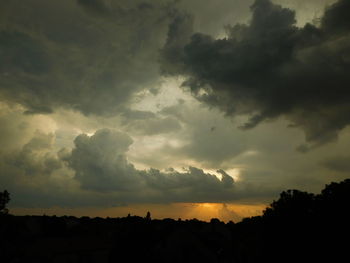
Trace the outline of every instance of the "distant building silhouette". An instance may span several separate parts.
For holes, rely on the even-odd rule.
[[[151,213],[148,211],[145,218],[147,220],[151,220]]]

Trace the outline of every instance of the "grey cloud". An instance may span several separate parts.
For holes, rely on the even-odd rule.
[[[101,13],[104,14],[108,12],[108,8],[104,1],[102,0],[77,0],[77,3],[81,5],[87,9],[88,11],[92,11],[97,13]]]
[[[162,109],[161,114],[174,117],[180,121],[183,126],[183,133],[177,135],[185,144],[175,148],[164,149],[170,156],[181,156],[189,159],[193,159],[199,162],[205,167],[214,169],[219,166],[224,162],[230,160],[248,149],[252,146],[247,144],[247,139],[242,131],[235,129],[233,124],[228,119],[223,117],[217,109],[208,109],[197,104],[200,103],[179,102],[178,104]]]
[[[55,1],[33,0],[25,1],[13,0],[15,1],[0,1],[0,96],[2,100],[19,103],[27,108],[27,113],[50,113],[56,109],[62,107],[77,110],[86,114],[111,115],[122,111],[128,107],[128,102],[135,92],[147,88],[153,88],[159,76],[159,68],[157,60],[159,48],[163,45],[169,23],[177,16],[177,12],[172,1],[152,1],[152,5],[140,0],[126,1],[82,0],[76,1],[67,0]]]
[[[179,1],[179,6],[190,12],[195,18],[194,25],[194,30],[197,32],[201,32],[216,35],[222,33],[223,29],[223,25],[248,19],[249,17],[249,7],[254,0],[206,0],[204,4],[202,0],[188,0],[186,1]]]
[[[186,172],[177,172],[175,171],[167,173],[163,173],[158,170],[153,169],[141,173],[146,181],[149,188],[158,192],[157,196],[158,200],[164,200],[171,202],[218,202],[224,200],[232,200],[237,198],[237,194],[235,192],[233,181],[229,184],[224,180],[220,180],[214,175],[207,173],[200,169],[190,166]]]
[[[154,135],[168,133],[173,132],[177,132],[181,129],[181,125],[180,124],[175,118],[169,117],[162,118],[160,117],[149,118],[151,119],[142,120],[138,120],[131,122],[127,125],[127,129],[132,132],[136,134],[147,135]]]
[[[349,1],[344,0],[340,0],[335,3],[328,8],[326,12],[324,17],[322,19],[321,23],[324,30],[331,34],[336,34],[344,32],[348,32],[350,29],[350,20],[348,14],[349,8],[350,10],[350,5]]]
[[[113,132],[107,129],[99,130],[92,136],[80,135],[74,140],[75,146],[69,159],[69,164],[76,172],[75,178],[80,182],[83,189],[87,189],[101,191],[122,190],[126,190],[130,188],[137,188],[138,183],[135,179],[135,169],[127,160],[125,154],[132,142],[131,138],[125,134],[118,132]]]
[[[90,11],[99,14],[104,14],[104,15],[108,14],[113,15],[113,9],[117,8],[122,10],[126,8],[138,9],[143,11],[152,10],[153,8],[157,8],[157,5],[162,2],[158,1],[153,1],[152,0],[153,4],[146,0],[146,1],[124,1],[126,0],[119,1],[93,0],[77,0],[77,3],[82,6],[88,11]],[[171,2],[163,2],[166,3],[171,4]]]
[[[10,151],[4,152],[0,152],[0,184],[7,189],[11,194],[11,205],[22,207],[49,207],[56,206],[75,207],[79,206],[110,205],[115,204],[115,201],[108,195],[103,196],[89,192],[80,190],[78,185],[71,177],[72,172],[66,167],[66,163],[71,156],[71,151],[67,149],[63,149],[56,153],[54,148],[55,142],[55,136],[52,134],[47,134],[38,132],[20,148]]]
[[[54,135],[52,134],[43,134],[37,131],[36,136],[35,136],[26,144],[23,147],[23,151],[33,151],[49,149],[53,146],[54,140]]]
[[[234,182],[233,178],[224,171],[225,170],[220,169],[216,171],[222,175],[222,179],[221,180],[223,183],[224,184],[228,187],[232,186]]]
[[[126,118],[126,122],[128,120],[140,120],[154,118],[156,117],[155,113],[148,111],[133,110],[127,109],[129,110],[125,110],[121,115]]]
[[[228,27],[228,38],[216,39],[210,36],[198,33],[192,35],[191,40],[186,44],[172,51],[169,37],[163,51],[167,63],[163,63],[163,71],[175,75],[183,75],[188,78],[184,85],[189,87],[196,98],[210,105],[218,108],[230,116],[245,115],[251,115],[250,120],[241,128],[250,129],[262,122],[284,116],[292,122],[294,127],[300,127],[305,133],[306,141],[313,147],[336,139],[339,131],[349,124],[350,120],[348,116],[350,112],[348,87],[350,83],[349,73],[350,65],[350,44],[349,17],[346,12],[350,10],[348,1],[341,0],[329,7],[322,18],[320,27],[308,24],[301,28],[295,26],[295,12],[291,10],[272,3],[268,0],[256,0],[252,7],[252,17],[249,24],[238,24]],[[173,59],[167,52],[174,52],[180,60]]]
[[[179,131],[181,129],[181,125],[177,119],[173,117],[169,116],[159,116],[153,112],[147,111],[131,110],[129,109],[124,111],[121,115],[123,117],[122,122],[126,129],[128,131],[134,134],[143,135],[151,135],[149,136]]]
[[[0,68],[2,72],[19,70],[29,74],[42,74],[48,72],[50,69],[50,64],[48,56],[45,51],[44,46],[41,45],[41,43],[23,32],[2,31],[0,34],[1,61]]]
[[[103,129],[96,132],[93,136],[81,135],[76,138],[75,142],[75,146],[68,160],[70,167],[74,169],[75,173],[75,179],[80,182],[82,189],[100,192],[118,193],[120,203],[121,202],[212,202],[223,200],[231,200],[236,198],[234,180],[222,170],[217,171],[222,174],[222,180],[220,180],[214,175],[207,173],[200,169],[194,167],[190,167],[184,172],[179,172],[171,169],[166,172],[162,172],[156,169],[144,170],[138,170],[127,160],[126,155],[128,148],[132,142],[131,138],[125,134],[107,129]]]
[[[177,71],[179,67],[180,68],[185,66],[183,62],[185,54],[183,48],[183,46],[189,42],[190,38],[193,33],[193,17],[188,14],[184,13],[176,16],[172,22],[169,26],[168,31],[166,43],[161,51],[160,61],[163,65],[162,70],[163,74],[170,75]]]
[[[49,176],[56,170],[61,168],[62,164],[55,154],[48,153],[50,149],[52,149],[54,141],[54,134],[43,134],[38,132],[27,144],[25,144],[20,152],[5,157],[7,164],[14,167],[19,170],[23,171],[23,175],[32,177]]]
[[[350,158],[345,156],[336,156],[338,157],[329,158],[321,163],[323,166],[330,170],[338,172],[344,172],[348,173],[350,170]]]
[[[245,140],[239,134],[235,134],[235,132],[231,129],[223,127],[222,126],[213,131],[211,129],[207,124],[206,128],[202,123],[202,129],[194,128],[191,135],[191,139],[190,143],[182,147],[181,152],[187,156],[195,159],[202,162],[206,162],[212,165],[217,165],[224,161],[232,158],[243,152],[247,148],[244,144],[244,142],[238,140]],[[232,133],[238,136],[236,137],[232,137]]]
[[[28,142],[20,149],[5,153],[1,153],[0,168],[1,166],[0,175],[0,183],[5,185],[10,189],[18,190],[19,189],[26,188],[26,182],[30,182],[29,184],[35,185],[38,187],[44,182],[56,171],[63,167],[63,163],[52,150],[51,152],[54,142],[54,134],[45,134],[37,132],[32,139]]]
[[[27,144],[33,137],[36,138],[38,133],[37,129],[42,129],[50,133],[49,123],[43,124],[43,120],[48,120],[45,118],[40,118],[43,116],[33,115],[23,115],[23,108],[19,107],[16,105],[9,105],[0,102],[0,142],[1,146],[0,151],[0,155],[10,153],[14,151],[18,151],[22,149],[23,145]]]

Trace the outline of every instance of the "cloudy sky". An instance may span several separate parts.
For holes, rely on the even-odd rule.
[[[350,2],[346,0],[174,0],[0,0],[0,190],[7,189],[11,195],[10,211],[19,214],[64,214],[98,216],[124,216],[130,213],[143,216],[149,209],[154,217],[195,218],[207,220],[212,217],[237,221],[242,217],[258,214],[283,190],[294,189],[317,192],[327,183],[346,179],[350,170],[350,73]]]

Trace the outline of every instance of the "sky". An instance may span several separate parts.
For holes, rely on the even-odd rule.
[[[179,0],[26,0],[0,0],[0,191],[7,189],[12,197],[8,209],[15,214],[45,214],[114,217],[130,214],[144,216],[149,210],[154,218],[196,218],[207,221],[214,217],[226,221],[239,221],[243,217],[257,215],[285,189],[296,189],[317,193],[328,183],[346,179],[350,170],[350,74],[350,2],[346,0]]]

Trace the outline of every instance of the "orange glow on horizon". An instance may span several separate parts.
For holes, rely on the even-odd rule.
[[[237,222],[241,221],[241,218],[261,215],[266,206],[265,204],[244,204],[222,203],[173,203],[169,204],[132,204],[127,206],[104,208],[91,207],[77,208],[64,208],[60,207],[44,208],[10,208],[10,213],[17,215],[53,215],[62,216],[66,215],[79,217],[83,216],[96,217],[124,217],[129,214],[144,217],[149,210],[151,213],[153,219],[172,218],[176,220],[180,218],[184,220],[196,218],[196,219],[204,221],[209,221],[213,218],[217,218],[222,221],[226,222],[230,221]]]

